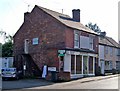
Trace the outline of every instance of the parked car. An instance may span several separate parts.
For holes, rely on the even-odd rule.
[[[1,75],[3,80],[6,79],[15,78],[13,79],[18,79],[22,76],[22,72],[20,71],[17,72],[16,68],[2,68],[2,74]]]

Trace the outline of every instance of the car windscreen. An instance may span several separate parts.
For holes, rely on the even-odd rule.
[[[2,69],[2,73],[4,71],[9,71],[13,72],[17,70],[15,69]]]

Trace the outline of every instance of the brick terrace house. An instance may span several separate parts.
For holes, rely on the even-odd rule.
[[[42,70],[44,65],[47,65],[48,69],[51,70],[58,71],[58,78],[69,80],[69,79],[78,78],[85,76],[94,76],[96,70],[95,70],[98,65],[98,37],[96,33],[91,30],[80,23],[80,11],[79,9],[75,9],[71,12],[73,12],[73,18],[67,15],[56,12],[36,5],[35,6],[31,12],[26,12],[24,15],[24,22],[14,36],[14,57],[15,61],[14,64],[18,69],[19,70],[23,70],[25,64],[26,71],[25,69],[25,75],[29,76],[30,75],[34,75],[41,76]],[[50,75],[51,74],[47,74],[48,79]]]
[[[108,36],[102,37],[100,35],[99,40],[99,64],[101,68],[101,73],[104,74],[110,72],[112,72],[113,69],[120,70],[120,52],[119,54],[120,47],[118,43],[113,39],[110,37],[106,37]]]

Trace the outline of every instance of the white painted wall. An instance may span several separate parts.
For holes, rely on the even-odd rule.
[[[105,54],[104,50],[104,46],[103,45],[99,45],[99,59],[104,59],[104,52]]]
[[[65,54],[64,59],[64,71],[67,72],[71,72],[71,55],[67,54]]]
[[[101,74],[104,74],[105,66],[104,55],[105,51],[104,50],[104,46],[103,45],[99,45],[99,65],[101,68]]]
[[[0,70],[1,68],[2,70],[2,58],[0,58]],[[0,75],[1,73],[1,69],[0,71]]]
[[[0,58],[1,60],[2,68],[6,68],[13,67],[13,57],[3,57],[5,58]]]

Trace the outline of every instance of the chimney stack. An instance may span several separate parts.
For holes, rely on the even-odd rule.
[[[77,22],[80,22],[80,9],[73,9],[72,12],[73,16],[73,20]]]

